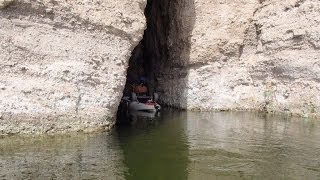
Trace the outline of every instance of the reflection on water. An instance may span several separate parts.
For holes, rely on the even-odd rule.
[[[0,139],[0,179],[114,179],[246,179],[320,179],[320,121],[250,113],[232,113],[228,112],[208,113],[165,111],[158,117],[153,118],[147,117],[136,117],[130,126],[118,127],[110,134],[105,133],[95,134],[84,134],[64,136],[46,136],[29,138],[25,137],[8,137]]]
[[[30,138],[24,137],[8,137],[0,140],[0,179],[97,179],[122,179],[125,168],[121,163],[123,157],[122,152],[116,139],[112,136],[105,134],[94,134],[90,135],[80,134],[81,135],[61,136],[47,136]]]
[[[134,124],[126,127],[121,127],[117,129],[121,146],[124,154],[124,163],[128,170],[126,174],[126,179],[135,179],[139,180],[144,179],[148,180],[153,179],[165,180],[172,179],[187,179],[188,155],[188,147],[187,138],[184,130],[186,115],[185,113],[173,112],[167,111],[169,112],[164,113],[159,117],[155,119],[151,119],[148,117],[134,117]]]
[[[215,178],[222,179],[224,178],[245,179],[320,179],[320,122],[318,121],[267,115],[263,115],[248,113],[188,113],[188,136],[190,144],[190,150],[189,179],[202,179]]]

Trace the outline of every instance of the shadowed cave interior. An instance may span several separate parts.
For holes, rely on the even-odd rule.
[[[149,95],[153,95],[153,93],[160,91],[157,88],[158,82],[157,80],[159,76],[161,70],[167,62],[168,58],[168,51],[167,42],[169,26],[169,10],[170,0],[164,0],[160,1],[154,0],[148,0],[144,13],[146,17],[147,25],[143,38],[140,42],[134,49],[132,53],[131,57],[129,61],[129,66],[127,72],[127,79],[125,87],[123,92],[123,96],[130,96],[134,85],[140,83],[142,76],[145,80],[145,84],[147,85]],[[122,113],[120,104],[118,111],[118,117]]]
[[[129,66],[127,72],[127,80],[126,85],[124,91],[124,95],[129,95],[132,89],[132,85],[139,82],[139,76],[145,76],[150,95],[157,90],[157,77],[161,68],[168,59],[168,54],[167,41],[169,25],[169,0],[164,0],[160,1],[154,0],[148,0],[145,10],[145,14],[147,22],[147,27],[144,33],[143,39],[141,41],[135,48],[129,61]]]

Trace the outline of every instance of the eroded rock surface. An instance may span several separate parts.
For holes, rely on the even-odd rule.
[[[319,115],[320,111],[320,51],[319,46],[320,38],[320,2],[316,0],[291,0],[287,1],[275,0],[262,1],[254,0],[226,1],[222,0],[216,1],[205,1],[201,0],[189,1],[184,0],[171,2],[176,4],[171,11],[171,24],[168,43],[169,49],[169,61],[173,62],[159,77],[161,83],[159,89],[163,92],[162,96],[165,103],[175,106],[193,110],[266,110],[270,112],[288,112],[296,114],[313,115]]]
[[[1,116],[0,123],[0,134],[23,133],[33,133],[78,131],[82,130],[87,131],[101,129],[107,129],[113,124],[118,104],[122,95],[122,91],[126,78],[126,71],[131,51],[141,40],[145,26],[145,18],[143,12],[146,4],[146,0],[89,0],[85,1],[79,0],[68,1],[62,0],[45,0],[41,1],[25,0],[16,0],[8,4],[8,0],[1,0],[0,5],[0,33],[0,112]]]
[[[151,78],[156,77],[153,83],[159,92],[163,103],[190,110],[258,110],[320,116],[320,4],[319,0],[235,0],[231,1],[219,0],[215,1],[195,0],[171,0],[169,1],[153,1],[155,6],[150,6],[149,18],[155,21],[148,24],[152,29],[146,32],[146,40],[136,49],[144,52],[150,61],[148,74]],[[84,1],[46,0],[41,1],[29,0],[0,0],[0,134],[92,130],[108,128],[112,125],[126,80],[126,72],[131,51],[141,40],[146,24],[143,12],[146,5],[146,0],[88,0]],[[143,46],[150,47],[143,50]]]
[[[6,8],[9,4],[13,2],[13,0],[0,0],[0,9]]]

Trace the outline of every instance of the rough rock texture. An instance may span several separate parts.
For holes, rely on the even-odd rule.
[[[0,9],[2,9],[8,6],[9,4],[13,2],[13,0],[0,0]]]
[[[160,68],[159,67],[166,63],[167,63],[168,55],[167,41],[168,37],[169,10],[170,0],[149,0],[145,9],[145,14],[147,22],[147,27],[144,33],[143,39],[140,43],[134,50],[130,59],[128,71],[127,76],[127,81],[125,90],[123,95],[131,95],[132,84],[137,82],[139,75],[143,74],[147,77],[148,81],[148,85],[149,93],[152,94],[156,90],[157,84],[155,77],[159,72]]]
[[[161,89],[163,102],[174,106],[196,110],[265,110],[271,112],[288,112],[296,114],[313,115],[320,115],[320,30],[320,0],[267,0],[263,1],[253,0],[225,1],[226,0],[210,1],[197,0],[193,1],[181,0],[183,1],[172,1],[175,5],[171,12],[170,30],[168,43],[169,49],[169,61],[173,63],[163,70],[163,74],[159,75]]]
[[[146,4],[146,0],[74,0],[70,1],[62,0],[45,0],[41,1],[29,0],[16,0],[9,4],[9,0],[0,0],[0,122],[0,134],[23,133],[32,133],[77,131],[82,130],[86,131],[108,128],[113,124],[118,104],[121,98],[129,59],[131,52],[141,39],[145,28],[145,18],[143,12]]]
[[[145,64],[149,78],[156,77],[152,83],[160,93],[162,103],[190,110],[262,110],[272,112],[285,112],[308,115],[320,115],[320,0],[218,0],[214,1],[196,0],[176,0],[154,1],[150,0],[146,13],[149,17],[148,28],[154,28],[147,31],[145,38],[136,49],[137,53],[132,59],[144,58],[150,64]],[[141,39],[146,25],[144,14],[146,0],[37,0],[0,0],[0,134],[21,133],[41,133],[45,132],[89,130],[108,128],[112,125],[125,83],[125,77],[131,52]]]

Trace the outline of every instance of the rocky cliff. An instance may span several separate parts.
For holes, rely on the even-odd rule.
[[[221,0],[214,1],[196,0],[173,0],[157,1],[149,0],[146,10],[147,24],[144,15],[147,0],[42,0],[0,0],[0,134],[19,133],[41,133],[45,132],[91,130],[108,128],[113,122],[126,80],[126,73],[131,52],[136,47],[131,59],[143,59],[147,74],[152,80],[153,88],[160,92],[162,103],[190,110],[257,110],[319,116],[320,109],[320,2],[316,0],[235,0],[231,1]],[[144,40],[137,46],[144,34]],[[143,32],[148,23],[148,31]]]
[[[295,114],[312,115],[319,115],[320,111],[320,33],[320,2],[316,0],[291,0],[287,1],[275,0],[251,0],[229,1],[222,0],[214,1],[197,0],[193,1],[181,0],[183,1],[172,1],[175,5],[171,12],[171,23],[168,44],[170,64],[159,77],[163,100],[166,104],[193,110],[261,110],[271,112],[287,112]]]
[[[0,130],[0,134],[21,133],[33,133],[78,131],[83,130],[88,131],[100,129],[107,129],[113,124],[118,105],[122,95],[122,91],[126,78],[126,71],[131,52],[142,38],[146,23],[143,12],[146,4],[146,0],[74,0],[70,1],[62,0],[0,0]]]

